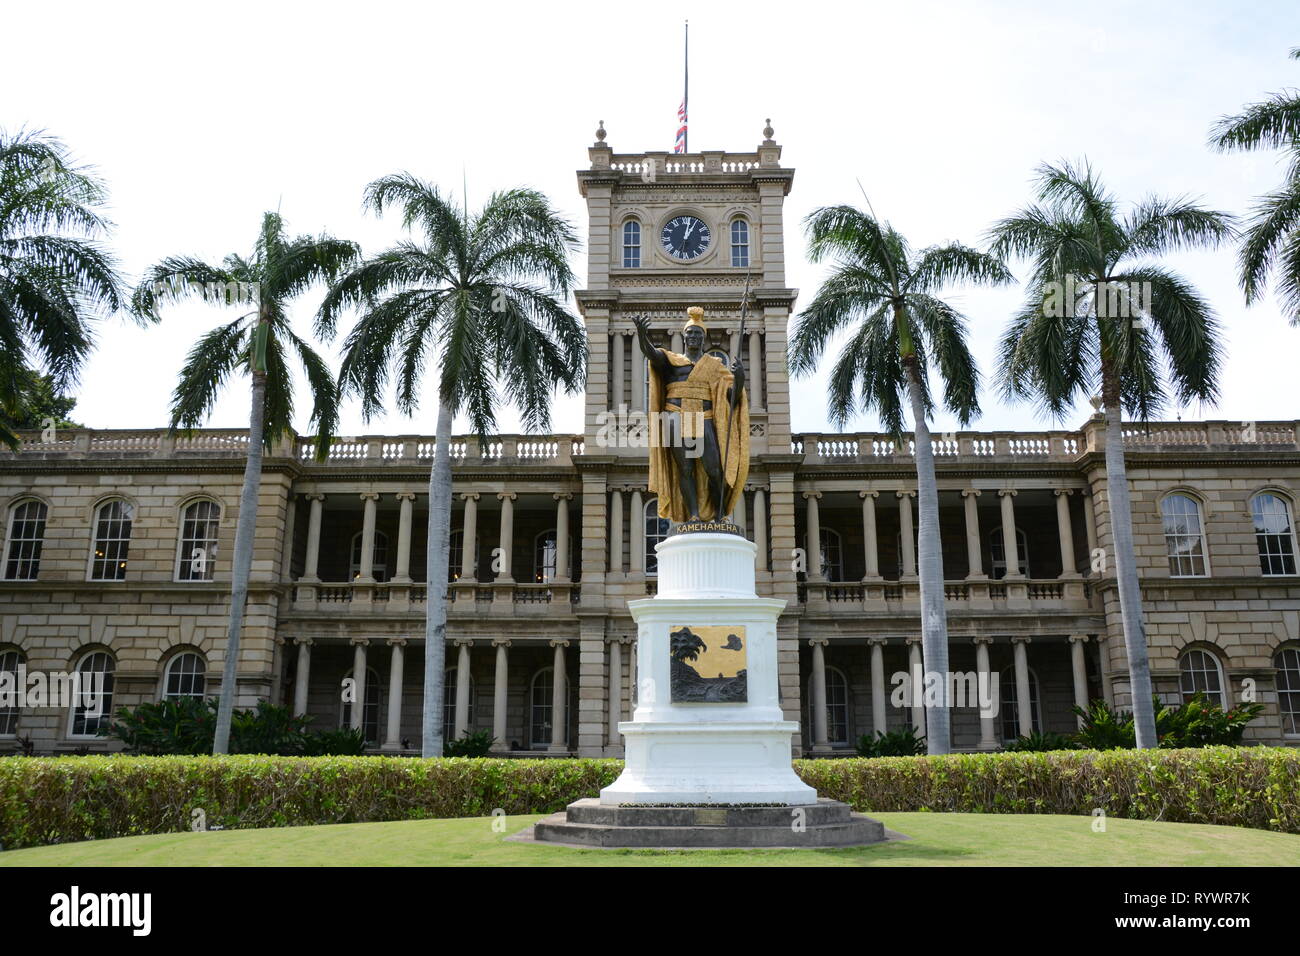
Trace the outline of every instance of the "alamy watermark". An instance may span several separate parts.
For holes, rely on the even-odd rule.
[[[1068,275],[1064,281],[1048,281],[1043,288],[1042,312],[1045,316],[1053,318],[1095,315],[1112,319],[1133,319],[1138,327],[1144,327],[1151,311],[1153,292],[1152,283],[1145,281],[1114,281],[1101,283]]]
[[[999,673],[990,671],[948,672],[944,674],[924,670],[919,664],[907,671],[898,671],[891,675],[892,692],[889,700],[896,709],[917,706],[953,708],[978,708],[981,717],[996,718],[1000,709]]]
[[[58,672],[28,671],[25,664],[19,664],[15,671],[0,671],[0,709],[61,708],[77,707],[84,709],[85,717],[92,718],[103,716],[103,706],[107,696],[104,673]]]

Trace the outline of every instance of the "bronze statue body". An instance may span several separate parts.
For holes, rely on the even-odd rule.
[[[729,368],[717,358],[704,352],[706,333],[700,308],[692,308],[683,330],[684,355],[656,347],[649,339],[645,317],[634,318],[641,350],[650,364],[650,490],[657,495],[660,515],[678,522],[724,520],[734,507],[747,474],[749,437],[748,410],[744,397],[745,369],[738,357]]]

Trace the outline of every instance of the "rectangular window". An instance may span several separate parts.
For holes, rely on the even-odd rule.
[[[1162,504],[1163,528],[1166,541],[1171,576],[1180,577],[1206,576],[1206,558],[1202,525],[1199,506],[1193,499],[1185,495],[1176,494],[1166,497]]]
[[[132,526],[133,507],[125,501],[117,500],[102,505],[97,511],[94,552],[92,558],[90,579],[103,581],[125,579]]]
[[[36,580],[38,575],[47,513],[47,507],[43,502],[28,500],[16,506],[12,513],[4,573],[5,580]]]
[[[183,514],[178,560],[177,579],[181,581],[209,581],[213,580],[219,533],[220,507],[214,501],[202,500],[193,503],[186,508]]]

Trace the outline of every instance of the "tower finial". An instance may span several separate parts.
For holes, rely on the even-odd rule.
[[[765,139],[765,144],[773,144],[773,139],[774,131],[771,125],[771,118],[765,119],[766,125],[763,132]]]
[[[596,138],[598,143],[603,143],[606,137],[606,132],[603,124],[603,120],[600,120],[598,124],[598,128],[596,132]]]

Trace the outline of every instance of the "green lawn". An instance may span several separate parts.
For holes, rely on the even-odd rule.
[[[1142,865],[1181,866],[1224,865],[1300,865],[1300,836],[1238,828],[1109,819],[1104,833],[1093,832],[1091,817],[917,813],[875,814],[886,826],[912,838],[859,849],[718,851],[581,850],[504,840],[539,819],[538,815],[506,818],[505,832],[494,832],[490,818],[413,821],[145,836],[0,852],[0,866],[127,866],[254,865],[327,866],[401,865],[536,866],[785,865],[844,866]]]

